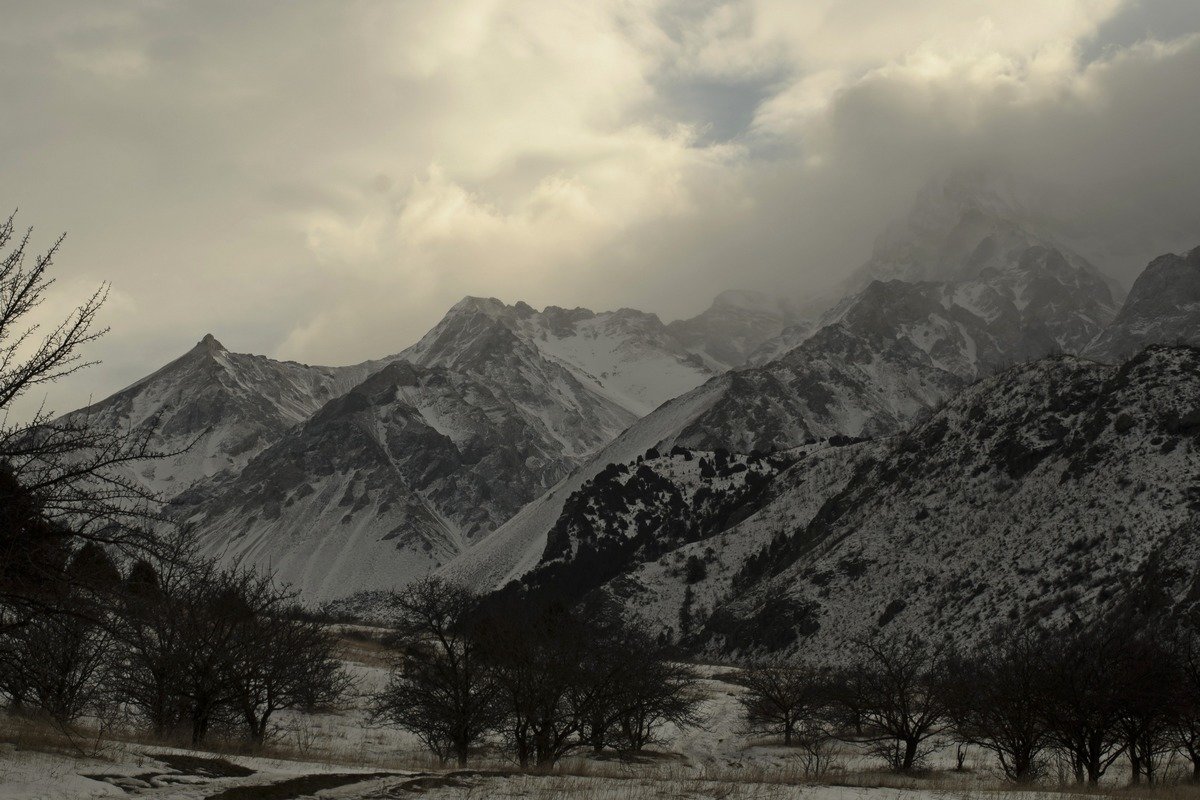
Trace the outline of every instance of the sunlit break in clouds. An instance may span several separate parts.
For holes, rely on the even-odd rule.
[[[1152,256],[1194,244],[1200,219],[1200,6],[1190,0],[894,0],[691,2],[623,0],[584,2],[343,2],[207,3],[0,3],[0,207],[16,209],[41,246],[68,231],[58,268],[60,312],[101,281],[113,283],[106,314],[115,331],[96,349],[106,370],[55,388],[50,403],[67,408],[118,388],[213,332],[231,349],[312,363],[344,364],[393,353],[412,343],[464,294],[595,309],[637,307],[671,319],[698,313],[723,289],[746,287],[804,299],[830,290],[869,255],[874,238],[927,181],[961,168],[1000,177],[1102,269],[1126,286]]]

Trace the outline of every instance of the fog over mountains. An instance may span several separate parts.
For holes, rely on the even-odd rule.
[[[418,342],[385,358],[347,367],[318,367],[229,352],[213,337],[130,387],[80,412],[106,427],[152,431],[155,445],[179,454],[145,466],[137,477],[166,498],[169,513],[196,529],[206,553],[274,568],[310,601],[338,600],[369,609],[370,591],[393,588],[433,571],[476,588],[548,593],[574,599],[605,594],[660,634],[717,652],[788,648],[805,635],[835,644],[864,624],[932,625],[958,631],[973,616],[1014,614],[1015,604],[1061,615],[1069,597],[1097,606],[1121,602],[1163,558],[1193,559],[1185,532],[1196,518],[1199,487],[1176,478],[1197,473],[1200,362],[1188,345],[1200,345],[1200,249],[1152,261],[1127,296],[1065,241],[1025,218],[1017,201],[997,187],[954,179],[927,186],[909,213],[880,236],[870,259],[846,279],[844,296],[805,301],[729,290],[697,317],[668,323],[634,308],[602,312],[466,297]]]

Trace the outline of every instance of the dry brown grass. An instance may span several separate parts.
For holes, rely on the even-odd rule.
[[[341,658],[346,661],[360,664],[370,667],[386,668],[391,666],[393,652],[384,644],[385,632],[381,630],[377,631],[366,631],[352,630],[341,632],[338,638],[338,644]]]
[[[40,716],[0,713],[0,742],[13,746],[15,749],[58,754],[82,758],[101,757],[108,739],[101,731],[85,725],[62,725]]]

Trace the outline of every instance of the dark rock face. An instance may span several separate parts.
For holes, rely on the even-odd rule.
[[[610,465],[569,497],[555,526],[549,531],[541,563],[521,580],[521,590],[561,602],[574,602],[619,575],[689,543],[700,541],[737,523],[748,508],[754,508],[773,479],[793,462],[790,456],[737,455],[724,452],[699,452],[676,446],[668,455],[652,450],[632,465]]]
[[[1086,351],[1089,356],[1108,361],[1119,360],[1152,343],[1177,343],[1200,344],[1200,246],[1183,255],[1169,254],[1161,256],[1150,263],[1132,287],[1124,305],[1111,326],[1096,338]]]

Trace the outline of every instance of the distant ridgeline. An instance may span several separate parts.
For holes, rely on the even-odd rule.
[[[1156,609],[1175,612],[1190,602],[1182,584],[1195,570],[1197,392],[1194,344],[1200,344],[1200,250],[1154,259],[1122,302],[1111,281],[1021,209],[952,181],[925,189],[910,215],[880,236],[871,259],[844,284],[845,297],[803,308],[749,292],[724,292],[702,315],[669,324],[636,309],[601,313],[466,297],[415,345],[386,358],[347,367],[316,367],[229,352],[211,336],[167,366],[84,411],[98,426],[145,432],[156,449],[183,454],[131,470],[130,477],[170,498],[169,511],[197,531],[206,553],[274,569],[312,602],[335,600],[366,614],[372,592],[396,588],[430,572],[482,591],[522,592],[561,602],[611,601],[659,637],[712,652],[748,652],[840,643],[880,628],[932,629],[961,639],[984,622],[1029,614],[1053,624],[1125,601],[1153,585]]]

